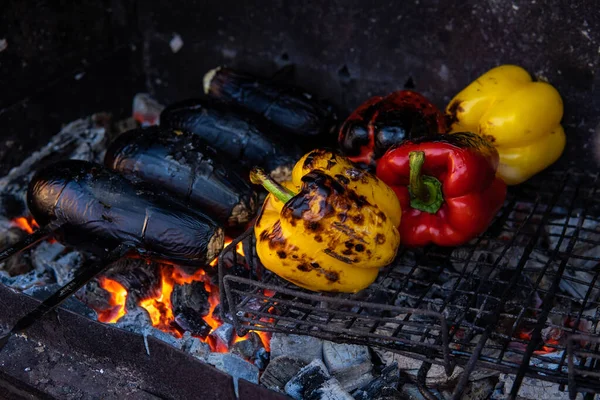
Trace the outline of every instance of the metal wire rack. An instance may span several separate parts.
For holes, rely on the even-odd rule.
[[[353,295],[309,292],[283,280],[261,267],[255,252],[254,237],[249,230],[223,251],[218,265],[224,318],[234,325],[239,335],[254,330],[310,335],[333,341],[369,345],[391,350],[423,361],[418,381],[422,389],[428,368],[433,364],[442,365],[449,376],[458,365],[464,369],[454,390],[454,397],[458,399],[468,382],[469,376],[476,367],[515,374],[515,381],[510,396],[516,398],[524,377],[557,382],[563,391],[567,384],[571,399],[578,393],[600,393],[600,204],[598,175],[569,170],[542,174],[521,185],[510,188],[505,204],[487,231],[466,245],[456,248],[429,247],[412,251],[401,249],[394,263],[381,271],[377,280],[368,289]],[[236,265],[241,263],[248,266],[241,275],[223,261],[227,253]],[[244,242],[245,258],[235,253],[236,243]]]

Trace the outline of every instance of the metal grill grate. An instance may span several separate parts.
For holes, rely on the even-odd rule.
[[[241,276],[232,273],[220,256],[219,269],[224,314],[242,335],[249,329],[310,335],[330,340],[381,347],[424,361],[423,370],[431,363],[442,365],[449,375],[458,364],[465,369],[455,390],[455,397],[461,393],[476,366],[516,375],[511,395],[515,398],[524,376],[568,385],[572,397],[578,392],[600,393],[600,281],[600,200],[598,196],[598,176],[574,171],[545,173],[517,187],[510,187],[507,200],[487,232],[466,245],[456,248],[429,247],[412,251],[401,249],[395,262],[383,270],[374,284],[358,294],[322,294],[307,291],[281,279],[260,267],[254,250],[254,238],[249,231],[224,250],[224,254],[233,252],[238,241],[244,241],[248,264],[259,276]]]

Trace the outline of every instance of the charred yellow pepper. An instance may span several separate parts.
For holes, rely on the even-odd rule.
[[[496,174],[509,185],[519,184],[554,163],[561,155],[565,147],[566,137],[560,122],[563,115],[563,102],[557,90],[546,82],[533,82],[531,77],[523,68],[512,65],[503,65],[490,70],[478,78],[454,97],[446,108],[446,112],[451,122],[450,133],[468,131],[476,133],[491,141],[499,152],[501,160]]]
[[[281,277],[301,287],[314,291],[345,292],[353,293],[368,287],[376,278],[380,268],[390,263],[395,257],[400,241],[398,230],[401,214],[399,202],[393,191],[375,176],[357,168],[346,158],[324,150],[315,150],[304,156],[294,167],[292,181],[279,185],[259,169],[254,169],[251,174],[252,183],[263,185],[269,192],[254,228],[257,239],[257,254],[264,266]]]

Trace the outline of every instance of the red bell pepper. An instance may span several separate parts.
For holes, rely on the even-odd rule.
[[[385,97],[376,96],[369,99],[361,105],[349,116],[340,129],[338,139],[338,144],[348,158],[355,163],[364,164],[369,167],[375,167],[376,161],[392,146],[404,140],[446,132],[447,128],[444,116],[428,99],[416,92],[407,90],[393,92]]]
[[[378,162],[376,175],[394,190],[400,201],[402,209],[402,217],[399,229],[403,244],[409,247],[423,246],[432,243],[443,246],[456,246],[464,243],[486,230],[506,198],[506,185],[500,178],[496,178],[496,172],[499,162],[498,152],[488,141],[472,133],[457,133],[452,135],[439,135],[435,137],[426,137],[410,141],[405,141],[388,150]]]

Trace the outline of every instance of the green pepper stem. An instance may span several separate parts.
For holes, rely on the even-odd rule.
[[[250,175],[250,179],[253,184],[262,185],[269,193],[273,194],[276,198],[284,203],[286,203],[296,195],[293,192],[281,185],[275,181],[269,176],[266,173],[262,168],[255,167],[251,170]]]
[[[438,179],[430,176],[425,176],[421,174],[423,166],[425,162],[425,153],[422,151],[414,151],[409,153],[409,166],[410,170],[409,179],[409,191],[411,196],[411,200],[410,204],[412,208],[431,213],[436,213],[443,203],[442,185]]]

